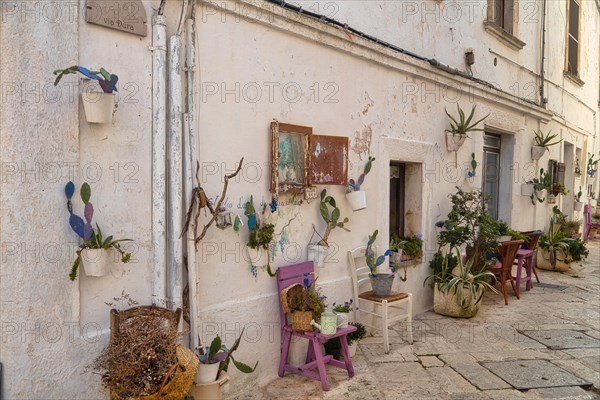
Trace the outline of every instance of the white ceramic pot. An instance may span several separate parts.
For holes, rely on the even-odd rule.
[[[545,151],[546,151],[546,148],[541,146],[537,146],[533,145],[531,149],[531,157],[533,161],[538,160],[543,156]]]
[[[308,261],[313,261],[315,267],[323,267],[327,254],[329,248],[328,246],[324,246],[312,244],[309,244],[307,249],[308,257]]]
[[[457,151],[463,144],[467,138],[467,136],[466,135],[454,134],[453,132],[446,130],[446,140],[447,150],[450,151]]]
[[[357,347],[358,343],[359,342],[355,341],[350,345],[349,346],[349,354],[351,358],[355,356],[356,354]]]
[[[574,205],[574,210],[577,211],[582,211],[583,206],[583,202],[575,202]]]
[[[504,236],[500,236],[497,238],[498,242],[505,242],[510,241],[512,240],[512,236],[508,235],[502,235]]]
[[[358,211],[366,208],[366,192],[361,190],[359,191],[354,191],[346,194],[346,199],[348,200],[353,211]]]
[[[348,313],[345,313],[340,312],[336,313],[337,317],[337,327],[340,328],[344,328],[348,326],[349,318]]]
[[[91,123],[106,123],[111,122],[115,104],[114,93],[92,92],[84,92],[81,96],[87,121]]]
[[[529,183],[524,183],[522,184],[521,185],[521,195],[529,197],[530,196],[534,193],[534,188],[533,184]]]
[[[83,264],[83,268],[86,275],[92,277],[100,277],[104,276],[108,273],[112,254],[111,250],[85,248],[81,252],[81,263]]]
[[[217,376],[219,371],[219,367],[220,363],[216,362],[217,363],[209,364],[199,363],[198,370],[196,376],[195,383],[202,384],[207,384],[215,382],[217,380]]]
[[[593,207],[597,207],[597,200],[595,199],[590,199],[589,202],[590,206]]]
[[[222,370],[219,374],[218,379],[210,383],[204,384],[200,384],[196,383],[190,388],[190,393],[195,400],[222,400],[222,386],[228,382],[229,378],[227,374]]]
[[[556,196],[550,193],[548,193],[547,196],[547,200],[548,204],[555,204],[556,202]]]

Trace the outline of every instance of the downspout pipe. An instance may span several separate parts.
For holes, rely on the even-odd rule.
[[[540,106],[545,108],[547,103],[547,99],[545,97],[545,90],[544,86],[545,80],[545,43],[546,21],[546,10],[547,0],[543,0],[542,20],[541,33],[541,55],[540,78]]]
[[[183,242],[180,238],[183,226],[182,196],[183,188],[182,161],[182,40],[180,35],[172,35],[168,41],[168,72],[167,76],[168,90],[167,139],[167,187],[168,191],[167,216],[167,306],[173,309],[182,307],[182,290]]]
[[[152,116],[153,120],[152,127],[152,246],[153,250],[152,289],[152,304],[164,305],[166,297],[165,282],[166,251],[166,173],[165,169],[166,159],[166,39],[166,17],[156,13],[152,18],[152,75],[153,79],[152,86]]]
[[[184,169],[185,177],[184,181],[185,205],[185,209],[189,209],[192,199],[194,183],[194,173],[196,165],[196,150],[195,139],[196,135],[195,100],[196,39],[195,26],[195,0],[191,11],[191,18],[186,20],[185,39],[186,58],[185,62],[186,68],[186,125],[187,129],[184,133]],[[189,227],[186,238],[186,248],[189,292],[190,342],[190,348],[194,349],[199,347],[197,329],[197,290],[196,255],[194,231],[193,227]]]

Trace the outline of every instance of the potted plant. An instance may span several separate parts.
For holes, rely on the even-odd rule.
[[[364,325],[358,322],[352,322],[348,324],[354,326],[358,329],[350,333],[346,336],[348,347],[349,345],[349,353],[350,357],[354,357],[356,353],[357,346],[359,341],[367,337],[367,331]],[[335,359],[339,359],[343,358],[341,355],[341,343],[339,338],[334,338],[324,343],[325,353],[328,355],[333,355]]]
[[[290,313],[291,324],[294,331],[312,331],[313,327],[311,321],[320,319],[321,315],[325,312],[326,307],[325,296],[323,296],[320,290],[316,285],[316,279],[309,284],[308,273],[305,273],[303,285],[298,284],[290,286],[281,296],[283,312]]]
[[[349,202],[353,211],[361,210],[366,208],[366,192],[360,189],[364,181],[365,176],[369,173],[372,167],[372,163],[376,158],[369,156],[367,163],[365,164],[364,171],[355,182],[354,179],[350,179],[347,188],[346,198]]]
[[[99,225],[96,222],[96,229],[93,228],[92,221],[94,210],[92,203],[89,201],[91,196],[91,189],[87,181],[80,187],[80,195],[84,205],[84,216],[85,220],[73,213],[72,200],[75,190],[75,186],[73,182],[68,182],[65,188],[65,194],[67,198],[67,208],[70,214],[69,223],[74,232],[83,240],[82,244],[77,247],[76,256],[69,275],[71,281],[76,280],[78,268],[82,263],[85,272],[87,276],[101,277],[107,274],[111,260],[110,259],[109,250],[115,250],[120,254],[120,258],[123,263],[128,263],[132,255],[121,248],[120,243],[126,241],[131,241],[131,239],[113,239],[113,236],[104,237]]]
[[[540,170],[540,174],[539,178],[533,178],[531,182],[532,184],[532,193],[530,194],[530,198],[533,205],[535,205],[536,200],[541,203],[545,201],[545,198],[540,196],[538,193],[544,190],[549,190],[552,185],[552,178],[550,174],[545,171],[542,167]]]
[[[565,222],[561,225],[560,229],[564,232],[567,237],[575,237],[579,236],[579,230],[581,226],[581,222],[577,220],[565,220]]]
[[[422,258],[423,252],[422,248],[423,246],[423,242],[422,235],[420,234],[402,238],[395,233],[390,240],[389,247],[390,253],[390,257],[389,261],[390,267],[393,271],[398,271],[400,266],[403,266],[404,270],[404,276],[400,276],[400,280],[404,282],[407,280],[407,267],[409,261],[418,261]]]
[[[241,372],[248,374],[254,372],[258,364],[258,360],[252,368],[246,364],[235,359],[233,353],[238,349],[244,330],[243,328],[240,335],[235,341],[231,348],[226,347],[222,342],[221,338],[217,335],[212,341],[210,346],[197,348],[200,361],[195,381],[198,384],[210,384],[212,389],[219,387],[217,379],[221,380],[222,377],[218,378],[221,372],[227,372],[230,362],[233,362],[234,366]],[[204,391],[210,388],[204,387]]]
[[[473,259],[473,267],[476,272],[484,268],[490,263],[486,255],[496,252],[498,244],[498,230],[496,220],[487,213],[485,205],[485,197],[481,191],[476,190],[468,193],[457,187],[457,193],[450,195],[452,208],[444,222],[439,225],[445,228],[438,233],[438,244],[440,249],[446,246],[448,250],[465,245],[467,257]]]
[[[582,196],[582,190],[580,185],[579,190],[575,197],[574,202],[574,210],[577,211],[582,211],[583,207]]]
[[[572,259],[570,255],[569,247],[569,243],[564,232],[558,229],[555,225],[553,219],[551,219],[548,234],[541,234],[538,245],[537,264],[537,268],[558,271],[567,271],[570,267]]]
[[[589,197],[587,198],[590,200],[588,200],[591,207],[597,207],[597,204],[598,200],[596,199],[595,192],[591,192]]]
[[[110,73],[103,68],[98,71],[90,71],[89,69],[76,65],[65,69],[53,71],[56,76],[54,83],[56,87],[64,75],[80,73],[90,79],[97,80],[103,92],[96,92],[82,93],[82,98],[86,120],[91,123],[106,123],[111,121],[115,103],[114,94],[117,90],[117,86],[118,76]]]
[[[581,176],[582,172],[580,164],[580,162],[579,158],[576,158],[576,165],[574,171],[576,176],[579,177]]]
[[[383,255],[378,257],[372,247],[378,235],[378,230],[375,230],[369,238],[365,251],[366,263],[370,270],[369,278],[370,278],[374,296],[379,297],[383,297],[388,296],[391,292],[392,287],[395,274],[393,273],[377,273],[377,268],[385,262],[385,258],[391,253],[388,249]]]
[[[272,271],[270,265],[271,258],[270,255],[269,246],[273,240],[275,227],[272,223],[267,223],[261,220],[256,213],[253,202],[253,196],[245,203],[245,214],[248,219],[248,227],[250,231],[249,240],[246,245],[249,249],[254,250],[254,254],[250,255],[250,260],[255,268],[254,263],[260,259],[260,252],[265,251],[267,255],[267,262],[266,269],[269,276],[273,277],[276,275]],[[266,208],[265,204],[263,207],[263,216],[264,216]]]
[[[347,327],[349,320],[349,314],[353,309],[353,299],[350,299],[342,304],[337,304],[335,301],[332,305],[333,312],[337,315],[337,327],[340,328]]]
[[[582,240],[578,238],[566,238],[565,240],[569,246],[569,254],[573,261],[580,261],[584,260],[588,257],[589,251],[587,248],[586,243]]]
[[[434,292],[434,312],[443,315],[461,318],[470,318],[476,315],[479,310],[485,289],[498,293],[496,289],[488,283],[495,276],[488,271],[473,272],[473,258],[463,262],[459,249],[455,248],[456,256],[451,251],[444,255],[440,250],[436,253],[430,263],[433,273],[427,277],[424,283],[430,282]]]
[[[309,243],[307,253],[308,251],[308,260],[314,262],[315,266],[322,267],[326,258],[329,247],[328,239],[332,229],[339,228],[343,229],[348,232],[351,231],[344,226],[348,223],[349,219],[345,217],[341,222],[340,210],[337,206],[334,198],[327,195],[326,189],[323,189],[320,194],[320,215],[327,225],[324,233],[321,237],[320,241],[316,243]],[[313,225],[313,236],[316,231]]]
[[[594,223],[596,223],[600,221],[600,213],[598,212],[594,212],[596,213],[591,214],[591,218]]]
[[[559,143],[563,140],[561,139],[554,142],[551,141],[558,137],[558,134],[551,135],[551,131],[545,134],[540,130],[536,130],[538,131],[534,131],[535,136],[534,139],[534,145],[532,146],[531,153],[532,160],[536,161],[540,159],[546,151],[549,152],[549,147],[550,147]]]
[[[597,165],[600,160],[600,159],[594,159],[594,154],[591,154],[588,160],[587,167],[587,175],[593,178],[595,175],[597,171]]]
[[[475,127],[487,118],[489,114],[477,121],[472,123],[472,120],[477,106],[473,106],[469,116],[465,119],[465,113],[457,103],[457,107],[459,116],[457,120],[445,110],[446,114],[450,119],[451,130],[446,130],[446,143],[448,151],[457,151],[462,145],[468,136],[468,132],[483,131],[483,129],[477,128]]]

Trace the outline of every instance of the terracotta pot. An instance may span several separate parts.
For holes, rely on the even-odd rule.
[[[478,313],[481,303],[481,301],[475,304],[476,298],[472,298],[470,291],[466,290],[462,291],[462,299],[466,301],[466,306],[462,307],[457,303],[456,296],[456,292],[453,290],[443,293],[438,288],[437,283],[434,288],[434,312],[442,315],[461,318],[470,318],[474,316]],[[483,295],[483,289],[477,295],[477,299]]]

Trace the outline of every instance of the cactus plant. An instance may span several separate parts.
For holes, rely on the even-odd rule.
[[[68,182],[65,187],[65,193],[67,200],[67,209],[70,215],[69,219],[69,223],[74,232],[84,241],[78,248],[76,252],[77,256],[71,268],[69,275],[71,282],[76,279],[78,269],[81,263],[81,251],[87,248],[92,249],[102,249],[106,250],[112,247],[121,254],[121,262],[126,263],[130,261],[131,254],[124,251],[120,246],[120,242],[131,241],[131,239],[121,239],[113,240],[113,236],[104,237],[98,224],[96,222],[96,231],[93,227],[92,222],[94,211],[93,205],[90,201],[91,195],[91,188],[87,182],[83,183],[80,189],[80,195],[81,199],[84,204],[84,219],[73,213],[72,198],[75,192],[75,186],[73,182]]]
[[[370,171],[372,167],[372,162],[375,161],[375,157],[369,156],[367,163],[365,164],[364,171],[355,182],[354,179],[350,179],[348,183],[348,187],[347,192],[359,191],[362,184],[363,184],[365,177]]]
[[[327,224],[325,232],[318,244],[322,246],[328,246],[328,238],[332,230],[338,227],[343,229],[348,232],[351,231],[348,229],[344,225],[350,221],[347,217],[343,219],[343,221],[339,222],[340,218],[340,209],[337,207],[335,199],[331,196],[327,196],[326,189],[323,189],[320,194],[320,210],[321,216],[326,223]]]
[[[379,266],[385,262],[385,258],[390,255],[391,252],[388,248],[383,255],[377,257],[372,247],[376,240],[378,234],[378,230],[375,230],[371,236],[370,234],[366,248],[365,252],[366,262],[373,276],[377,275],[376,271]]]

